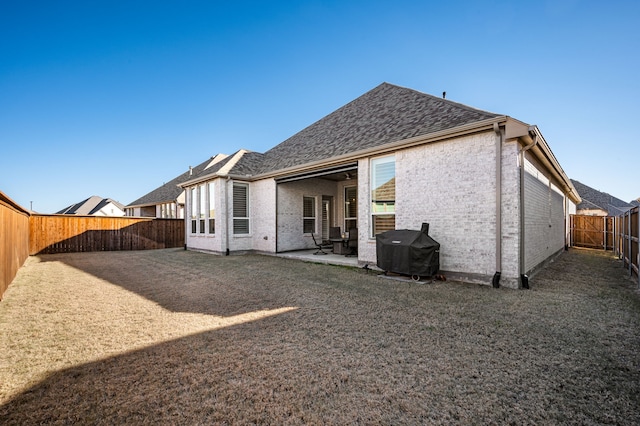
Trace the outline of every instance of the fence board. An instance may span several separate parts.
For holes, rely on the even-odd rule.
[[[7,197],[4,193],[0,192],[0,299],[25,261],[28,256],[29,244],[29,213],[24,209]]]
[[[180,219],[170,219],[114,217],[76,216],[50,215],[32,215],[30,219],[29,254],[75,252],[131,250],[139,250],[179,247],[184,246],[184,221]]]
[[[614,227],[614,217],[578,215],[571,215],[571,242],[572,246],[598,249],[609,250],[614,248],[614,237],[613,233]]]
[[[637,276],[639,288],[640,286],[640,252],[639,248],[640,244],[640,207],[635,207],[617,218],[616,223],[618,235],[616,237],[616,241],[618,242],[617,253],[624,263],[624,267],[628,269],[630,276]]]

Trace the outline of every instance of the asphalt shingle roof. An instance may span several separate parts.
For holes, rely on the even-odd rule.
[[[55,213],[58,214],[63,214],[86,215],[92,215],[98,211],[106,205],[112,203],[122,210],[124,209],[124,206],[120,203],[110,198],[104,199],[98,196],[92,196],[78,203],[69,206]]]
[[[578,192],[583,201],[577,205],[577,210],[599,208],[608,212],[609,215],[616,216],[621,214],[628,210],[632,205],[605,192],[602,192],[588,186],[576,180],[571,179],[571,181]]]
[[[265,153],[260,164],[255,172],[264,173],[301,165],[334,157],[414,137],[428,134],[496,117],[502,115],[480,110],[413,90],[386,83],[382,84],[333,112],[284,141]]]
[[[178,185],[195,177],[200,174],[202,174],[206,166],[216,157],[212,157],[189,170],[176,177],[170,181],[155,189],[134,201],[130,203],[127,207],[141,205],[165,203],[175,201],[183,191],[183,188],[179,187]],[[228,157],[220,161],[223,162],[228,161]]]
[[[386,144],[453,128],[501,116],[497,114],[481,110],[410,89],[383,83],[302,130],[264,153],[247,152],[242,155],[229,171],[231,175],[252,176],[330,159],[334,157],[381,146]],[[187,181],[216,173],[236,156],[237,152],[207,169],[210,159],[196,167],[191,175],[187,172],[133,202],[128,206],[160,203],[175,200],[182,190],[178,185]]]

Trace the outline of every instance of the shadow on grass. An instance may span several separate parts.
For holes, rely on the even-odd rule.
[[[6,425],[44,424],[189,424],[218,422],[243,423],[261,422],[266,418],[285,418],[295,416],[295,401],[301,398],[297,388],[304,385],[304,365],[308,363],[304,354],[297,351],[284,354],[288,360],[283,360],[282,350],[275,350],[276,339],[259,337],[263,333],[276,334],[280,322],[293,313],[286,313],[279,318],[274,317],[190,336],[56,372],[0,407],[0,423]],[[272,356],[264,351],[276,351]],[[274,357],[279,357],[281,362],[275,362]],[[278,381],[287,385],[275,385]]]
[[[99,252],[43,255],[37,256],[41,262],[60,262],[154,302],[170,311],[206,314],[227,317],[256,311],[277,309],[286,306],[296,306],[291,301],[295,298],[293,285],[306,277],[300,275],[310,266],[298,261],[278,259],[267,256],[221,256],[177,249],[160,250]],[[315,265],[314,274],[310,279],[322,279],[322,266],[326,269],[327,265]]]

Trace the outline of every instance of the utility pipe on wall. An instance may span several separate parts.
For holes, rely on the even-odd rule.
[[[532,138],[532,142],[524,147],[520,151],[520,237],[519,264],[521,284],[523,288],[529,289],[528,278],[525,274],[526,270],[525,259],[525,184],[525,153],[532,148],[538,143],[538,137],[534,126],[529,127],[529,134]]]
[[[228,192],[228,188],[231,178],[227,176],[224,187],[225,189],[224,197],[225,209],[224,208],[225,214],[225,244],[226,246],[225,255],[230,255],[229,240],[229,211]]]
[[[502,172],[501,158],[502,156],[502,148],[504,135],[498,123],[494,123],[493,129],[496,134],[496,242],[496,271],[492,280],[492,284],[494,288],[498,288],[501,275],[502,245],[502,223],[501,212]]]

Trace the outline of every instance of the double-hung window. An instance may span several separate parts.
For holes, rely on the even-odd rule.
[[[371,222],[372,224],[371,235],[374,236],[382,232],[395,229],[395,157],[394,155],[371,159]]]
[[[311,197],[305,196],[303,199],[303,233],[314,233],[316,230],[316,201],[315,197]]]
[[[233,233],[237,235],[240,234],[249,234],[249,184],[233,182]]]

